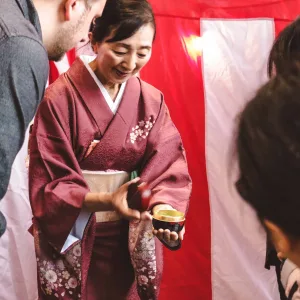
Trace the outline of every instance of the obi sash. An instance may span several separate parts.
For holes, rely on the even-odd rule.
[[[122,171],[88,171],[82,170],[83,176],[87,183],[91,192],[95,193],[108,192],[113,192],[117,190],[120,186],[129,181],[130,177],[130,173]],[[83,237],[84,231],[92,213],[88,211],[83,208],[76,221],[63,247],[61,252],[63,252]],[[120,215],[114,211],[101,211],[95,213],[96,222],[103,222],[116,221],[121,219]]]

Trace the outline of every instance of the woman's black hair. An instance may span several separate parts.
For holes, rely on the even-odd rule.
[[[154,16],[153,11],[151,6],[147,0],[108,0],[104,9],[102,16],[96,19],[93,23],[91,27],[91,31],[93,34],[93,38],[94,42],[101,42],[113,33],[113,36],[105,42],[115,42],[123,40],[128,38],[132,36],[143,26],[149,24],[153,25],[154,33],[154,40],[156,32],[156,25]]]
[[[295,237],[300,238],[300,228],[299,224],[300,210],[300,79],[300,73],[299,64],[292,63],[286,64],[284,70],[273,78],[259,90],[254,98],[247,104],[240,117],[237,136],[237,152],[240,171],[240,178],[236,185],[238,191],[242,198],[254,208],[261,220],[267,219],[276,224],[288,234]]]
[[[268,74],[270,78],[274,73],[278,73],[282,72],[285,66],[286,61],[290,61],[295,59],[295,55],[298,56],[300,52],[300,18],[298,18],[289,25],[282,31],[280,32],[273,45],[269,55],[268,64]]]

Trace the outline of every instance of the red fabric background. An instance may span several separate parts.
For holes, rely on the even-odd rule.
[[[209,198],[206,175],[205,150],[205,114],[203,84],[201,68],[201,58],[196,62],[192,60],[186,52],[181,39],[192,35],[200,36],[200,18],[225,18],[229,19],[254,18],[271,18],[275,20],[275,28],[276,34],[281,30],[300,13],[300,0],[186,0],[150,0],[155,12],[158,29],[157,38],[154,45],[153,54],[150,62],[141,73],[141,77],[161,90],[164,94],[173,119],[182,136],[187,153],[190,173],[193,179],[193,192],[189,212],[187,218],[187,231],[182,250],[177,252],[165,251],[165,267],[160,300],[177,300],[181,299],[194,300],[208,300],[212,299],[211,282],[211,258],[210,254],[211,238]],[[54,64],[50,62],[50,84],[57,77],[58,73]],[[73,51],[67,54],[71,63],[75,56]]]
[[[142,79],[152,84],[163,92],[173,120],[181,134],[187,153],[190,173],[193,179],[193,192],[186,224],[187,231],[182,250],[175,252],[165,251],[165,263],[164,278],[161,291],[161,299],[185,299],[194,300],[211,298],[210,283],[211,279],[210,260],[210,227],[209,204],[205,162],[205,126],[205,110],[203,98],[203,88],[201,68],[201,60],[194,62],[186,53],[181,40],[183,36],[200,35],[200,24],[199,19],[191,19],[172,17],[157,17],[158,34],[155,43],[151,63],[143,70],[141,75]]]
[[[190,171],[193,181],[193,192],[189,212],[187,218],[187,233],[182,250],[175,253],[165,250],[165,267],[160,300],[177,300],[181,299],[194,300],[208,300],[212,299],[211,284],[211,259],[210,255],[211,241],[209,198],[206,175],[205,152],[205,114],[201,59],[195,62],[187,54],[182,43],[182,38],[192,35],[200,36],[200,18],[225,18],[230,19],[239,18],[274,18],[276,34],[281,30],[300,13],[300,1],[294,0],[273,1],[269,0],[217,0],[213,1],[207,0],[171,0],[167,1],[151,0],[156,16],[158,31],[151,60],[141,73],[143,79],[163,91],[173,119],[181,134],[187,153]]]

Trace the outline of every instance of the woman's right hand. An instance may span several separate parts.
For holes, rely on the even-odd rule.
[[[105,211],[109,211],[114,210],[118,213],[124,218],[130,220],[134,220],[138,221],[141,219],[141,215],[139,211],[129,208],[127,200],[128,189],[130,184],[138,182],[141,178],[136,178],[120,186],[115,192],[111,193],[104,192],[96,193],[90,192],[86,194],[84,201],[84,205],[87,210],[91,212]]]
[[[126,219],[131,220],[136,220],[136,221],[140,220],[141,216],[140,211],[129,208],[127,200],[128,189],[131,184],[136,183],[141,179],[137,177],[137,178],[127,182],[114,192],[112,193],[111,200],[111,204],[114,210],[118,212],[120,215]]]

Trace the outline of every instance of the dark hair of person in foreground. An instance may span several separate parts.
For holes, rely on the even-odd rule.
[[[299,59],[300,47],[300,18],[298,18],[282,30],[277,37],[273,45],[269,55],[268,62],[268,74],[270,78],[276,73],[280,73],[284,71],[285,67],[285,62],[292,60],[298,57]]]
[[[238,191],[242,198],[254,208],[259,218],[265,226],[271,237],[276,250],[300,266],[300,188],[300,74],[299,63],[286,63],[285,68],[260,89],[255,96],[246,106],[240,116],[237,135],[237,152],[240,171],[240,178],[236,185]]]

